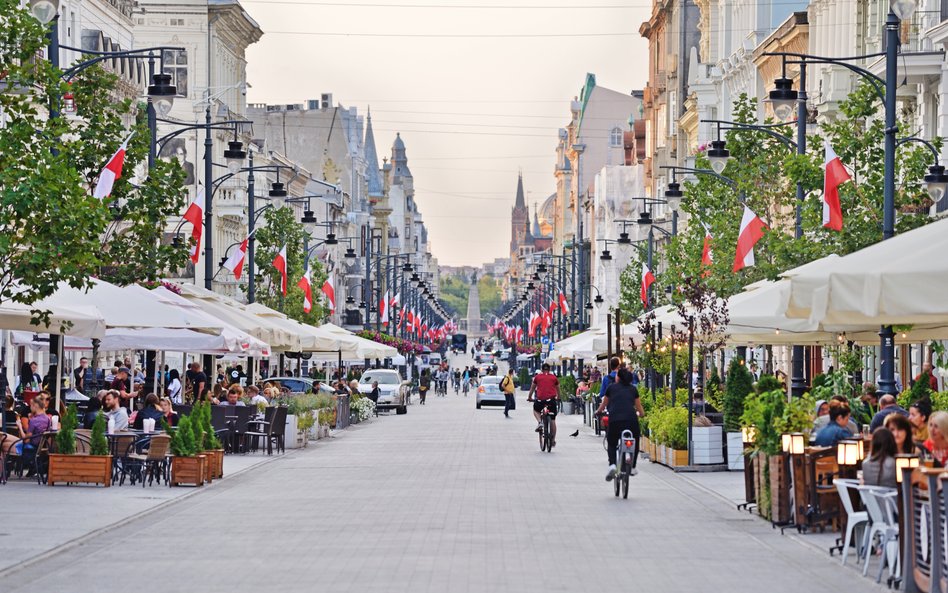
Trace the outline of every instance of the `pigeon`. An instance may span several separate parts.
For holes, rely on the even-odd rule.
[[[578,436],[580,431],[578,430],[577,430],[573,433],[569,435],[572,437],[576,437]]]

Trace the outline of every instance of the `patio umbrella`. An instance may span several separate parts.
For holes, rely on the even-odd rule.
[[[102,338],[106,329],[106,322],[104,317],[97,307],[86,305],[70,306],[39,303],[33,306],[8,301],[0,306],[0,328],[10,330],[17,330],[26,332],[47,331],[59,332],[65,335],[86,338]],[[33,309],[46,310],[50,311],[50,316],[48,324],[35,325],[31,323]]]

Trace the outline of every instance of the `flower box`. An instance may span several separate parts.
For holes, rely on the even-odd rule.
[[[111,486],[112,466],[112,455],[98,456],[80,454],[76,455],[67,455],[50,453],[49,458],[48,478],[47,482],[50,487],[58,483],[86,483],[101,484],[106,487]]]
[[[172,457],[171,486],[186,485],[202,486],[205,480],[207,459],[205,455],[198,455],[190,457],[182,457],[176,456]]]
[[[211,475],[212,479],[219,479],[223,477],[224,449],[214,449],[204,452],[208,457],[209,465],[211,468]]]
[[[744,471],[744,461],[745,457],[743,448],[744,448],[743,440],[741,432],[726,432],[727,458],[728,469],[732,471]]]

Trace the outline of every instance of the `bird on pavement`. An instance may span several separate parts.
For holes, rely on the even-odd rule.
[[[579,434],[579,430],[577,430],[573,433],[569,435],[572,437],[577,437]]]

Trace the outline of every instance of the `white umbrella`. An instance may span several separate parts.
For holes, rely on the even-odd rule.
[[[96,306],[71,306],[46,304],[42,302],[32,306],[9,301],[0,306],[0,328],[10,330],[17,330],[26,332],[49,331],[61,333],[65,335],[86,338],[102,338],[106,329],[106,320]],[[50,311],[49,323],[36,325],[31,323],[33,309]]]
[[[356,335],[348,330],[331,323],[322,324],[319,329],[327,332],[340,341],[344,358],[358,360],[391,358],[398,355],[397,349]]]
[[[270,357],[270,346],[264,341],[260,340],[238,328],[204,311],[199,304],[193,302],[162,286],[155,289],[151,292],[168,305],[186,309],[192,314],[203,317],[221,324],[223,328],[221,332],[222,340],[213,348],[209,342],[202,348],[186,348],[182,346],[165,349],[173,351],[210,353],[219,354],[231,354],[241,356]],[[190,336],[183,336],[187,339],[194,339]]]
[[[945,255],[948,244],[948,218],[924,226],[842,257],[821,260],[819,264],[809,269],[787,272],[791,287],[786,310],[788,316],[819,321],[825,324],[899,325],[904,324],[948,324],[948,259]]]
[[[340,340],[331,334],[313,326],[303,324],[279,312],[258,303],[254,303],[246,306],[247,311],[274,325],[284,327],[288,333],[296,333],[299,339],[298,348],[293,351],[304,352],[337,352],[340,348]]]

